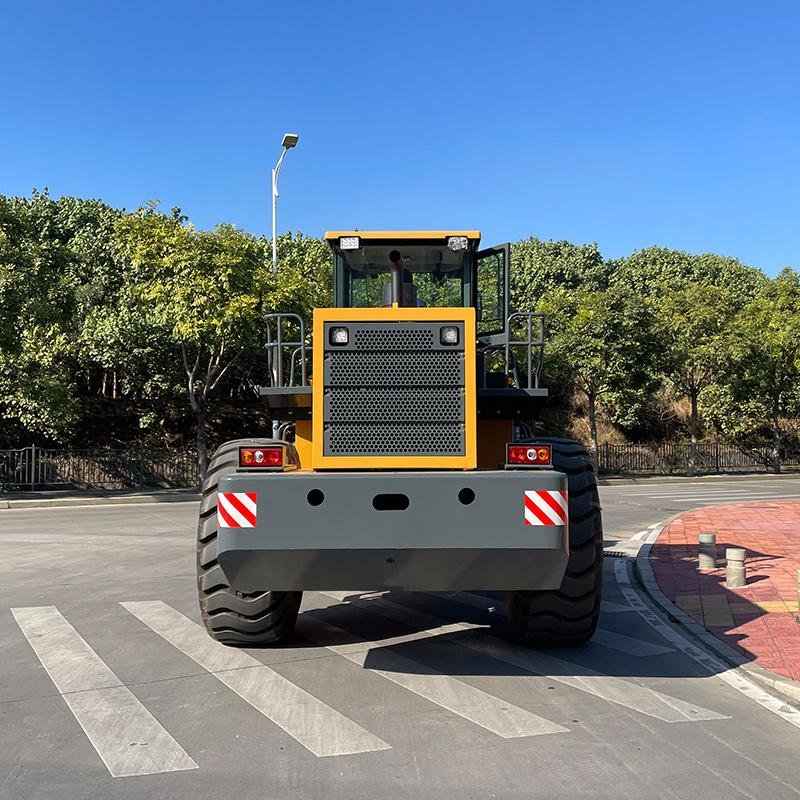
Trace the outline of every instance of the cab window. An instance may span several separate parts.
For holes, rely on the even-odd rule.
[[[405,244],[397,241],[385,242],[369,242],[354,250],[335,248],[337,284],[337,305],[348,307],[385,307],[390,305],[390,266],[389,253],[396,249],[402,256],[404,305],[422,307],[461,307],[470,304],[470,291],[471,253],[469,249],[455,252],[441,242]]]

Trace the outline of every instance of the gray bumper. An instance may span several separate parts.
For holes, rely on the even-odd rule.
[[[235,473],[220,478],[219,492],[256,494],[256,527],[219,527],[218,560],[231,586],[237,591],[327,589],[398,589],[432,591],[468,589],[554,589],[560,586],[568,556],[568,534],[566,525],[525,525],[525,492],[533,490],[567,491],[567,478],[561,472],[532,470],[459,472]],[[375,510],[374,498],[385,495],[376,504],[398,505],[398,494],[409,499],[406,510]],[[463,489],[472,490],[475,499],[467,505],[458,498]],[[322,502],[313,506],[308,499],[319,500],[319,491],[325,496]]]

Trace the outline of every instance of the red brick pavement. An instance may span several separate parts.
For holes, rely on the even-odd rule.
[[[800,501],[774,500],[708,507],[681,515],[663,529],[651,551],[650,559],[657,582],[666,596],[718,637],[761,666],[785,677],[800,681],[800,624],[797,620],[797,571],[800,566]],[[726,589],[724,583],[724,559],[726,547],[742,547],[747,551],[747,587],[740,589]],[[716,532],[719,569],[701,574],[697,569],[699,532]]]

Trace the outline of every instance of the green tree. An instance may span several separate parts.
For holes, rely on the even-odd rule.
[[[603,290],[607,284],[606,270],[602,256],[596,244],[576,245],[566,241],[542,241],[534,236],[514,243],[511,249],[511,302],[513,310],[524,311],[535,309],[544,295],[557,289],[575,291],[582,287],[591,290]]]
[[[596,462],[598,449],[597,426],[598,403],[608,398],[623,406],[640,401],[657,384],[656,371],[663,356],[662,346],[653,323],[651,311],[646,301],[618,289],[595,291],[583,289],[574,292],[558,289],[545,296],[538,308],[547,314],[548,330],[546,352],[546,370],[567,381],[585,397],[587,403],[591,453]]]
[[[797,417],[800,412],[800,273],[786,267],[776,279],[767,282],[756,298],[738,312],[733,322],[727,344],[729,359],[724,378],[703,392],[701,399],[707,414],[725,434],[746,441],[763,428],[769,428],[772,442],[771,465],[776,472],[780,470],[783,433],[781,423],[783,418]]]
[[[159,330],[170,339],[183,369],[186,395],[195,416],[198,468],[202,480],[207,467],[207,421],[209,404],[215,391],[239,358],[258,325],[266,289],[265,249],[262,242],[231,226],[220,226],[212,232],[196,231],[176,209],[171,216],[160,213],[153,205],[121,218],[117,225],[120,247],[129,260],[126,283],[123,292],[123,305],[135,310],[146,327]]]
[[[737,309],[730,288],[689,282],[682,288],[664,292],[655,307],[666,352],[665,366],[668,378],[677,391],[690,400],[690,431],[692,446],[690,458],[690,471],[695,471],[696,447],[700,434],[699,398],[702,392],[712,385],[722,371],[727,360],[727,351],[731,322]]]
[[[741,304],[753,298],[767,280],[764,273],[759,269],[745,265],[733,258],[711,254],[696,255],[677,250],[660,247],[650,247],[635,252],[630,256],[608,263],[610,283],[645,296],[658,296],[664,292],[682,289],[692,284],[728,288],[736,301]]]
[[[152,394],[170,391],[175,366],[182,370],[184,391],[196,421],[198,465],[201,476],[206,472],[208,447],[207,426],[210,403],[223,384],[256,372],[258,382],[267,382],[268,329],[262,320],[265,313],[277,311],[297,313],[308,320],[313,307],[330,303],[331,284],[329,250],[321,241],[298,234],[279,237],[279,272],[271,272],[267,242],[225,224],[212,231],[196,231],[176,209],[170,216],[159,212],[152,205],[122,218],[116,227],[120,247],[129,262],[116,313],[109,317],[92,319],[96,356],[126,365],[126,372],[131,375],[136,363],[125,363],[125,340],[119,336],[120,329],[134,332],[149,361],[153,356],[172,357],[172,365],[158,368],[159,381],[145,388]]]
[[[94,305],[113,292],[119,273],[113,250],[113,223],[120,213],[99,201],[67,197],[52,199],[47,192],[34,191],[30,198],[0,196],[0,417],[22,430],[55,438],[68,432],[80,416],[81,404],[78,378],[80,355],[79,330],[82,316]]]

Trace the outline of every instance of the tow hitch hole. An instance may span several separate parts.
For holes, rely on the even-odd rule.
[[[374,496],[372,502],[373,508],[378,511],[401,511],[406,510],[409,506],[409,499],[407,495],[403,494],[388,494],[379,494]]]
[[[470,488],[465,487],[460,490],[458,494],[458,498],[461,503],[465,505],[471,504],[475,499],[475,492]]]
[[[321,490],[317,489],[313,489],[308,492],[307,496],[307,500],[310,506],[318,506],[322,504],[324,500],[324,494]]]

